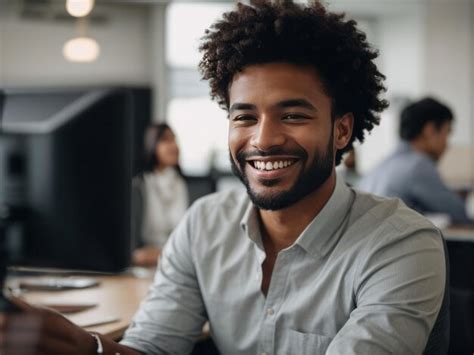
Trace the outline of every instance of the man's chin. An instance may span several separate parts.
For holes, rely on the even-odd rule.
[[[259,196],[266,197],[277,196],[283,194],[289,193],[289,191],[294,189],[294,182],[292,183],[285,182],[280,179],[259,179],[257,180],[252,180],[248,182],[248,187],[249,193],[255,194]]]
[[[285,190],[275,189],[272,191],[258,192],[248,188],[248,194],[252,202],[257,208],[265,210],[280,210],[290,206],[295,202],[290,190]]]
[[[263,180],[259,180],[259,184],[264,186],[267,187],[273,187],[279,184],[280,182],[280,180],[278,179],[267,179]]]
[[[279,210],[288,207],[296,201],[293,191],[294,192],[296,188],[295,183],[286,183],[280,179],[261,179],[255,180],[251,179],[251,181],[243,180],[247,188],[248,195],[253,203],[257,207],[264,210]]]

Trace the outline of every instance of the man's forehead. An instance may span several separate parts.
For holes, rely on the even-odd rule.
[[[256,104],[258,102],[270,102],[281,107],[288,106],[300,106],[308,108],[315,105],[311,102],[327,98],[315,69],[308,66],[298,66],[293,64],[283,63],[269,63],[267,64],[251,65],[246,67],[240,72],[235,75],[229,87],[229,110],[236,103]]]
[[[315,80],[320,81],[319,75],[315,67],[308,65],[301,65],[285,62],[267,62],[269,63],[251,64],[246,66],[236,73],[234,75],[231,81],[231,86],[235,81],[252,80],[257,80],[263,77],[267,79],[272,78],[276,80],[280,78],[294,77],[296,75],[301,76],[305,76],[309,78],[315,78]]]

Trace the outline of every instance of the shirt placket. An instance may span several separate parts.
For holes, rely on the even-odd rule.
[[[290,249],[279,253],[275,263],[263,311],[261,325],[261,330],[259,339],[258,352],[259,355],[271,355],[275,353],[275,327],[278,313],[282,304],[287,282],[289,263],[291,259],[289,256],[291,253],[292,249]]]

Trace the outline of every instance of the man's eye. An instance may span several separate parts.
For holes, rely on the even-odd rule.
[[[240,115],[233,118],[232,121],[237,122],[244,122],[253,121],[257,119],[254,116],[250,115]]]
[[[303,121],[309,119],[309,118],[303,115],[299,114],[288,114],[283,117],[283,120],[292,121]]]

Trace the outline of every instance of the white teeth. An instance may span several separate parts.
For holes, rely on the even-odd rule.
[[[267,171],[285,168],[293,164],[292,163],[291,161],[276,161],[272,162],[254,161],[254,167],[259,170],[267,170]]]

